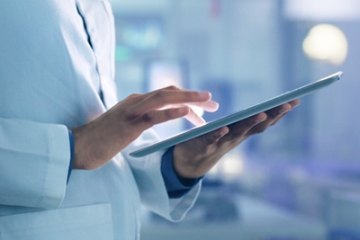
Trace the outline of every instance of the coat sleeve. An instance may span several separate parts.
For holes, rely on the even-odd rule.
[[[70,150],[68,130],[64,125],[44,124],[25,120],[0,118],[0,204],[5,205],[45,208],[53,208],[59,206],[64,196],[70,159]]]
[[[103,107],[96,88],[91,84],[97,80],[96,67],[94,67],[95,57],[88,43],[83,24],[73,1],[40,1],[34,0],[22,1],[0,0],[0,7],[0,118],[0,205],[4,205],[43,208],[55,208],[60,205],[65,194],[68,170],[70,161],[70,148],[68,128],[82,125],[103,112]]]
[[[201,186],[201,181],[185,195],[183,197],[176,199],[170,199],[168,196],[165,184],[161,172],[161,161],[164,151],[160,151],[142,158],[135,158],[130,156],[129,153],[136,149],[146,146],[157,140],[156,134],[153,129],[151,129],[144,132],[141,136],[122,152],[125,158],[131,167],[133,173],[139,189],[142,203],[144,205],[150,210],[169,220],[174,222],[181,221],[194,204],[198,196]]]
[[[64,80],[70,77],[71,65],[67,63],[69,58],[65,47],[64,40],[59,23],[59,10],[49,1],[29,1],[21,2],[5,0],[0,2],[0,30],[1,34],[0,47],[0,205],[46,208],[54,208],[59,206],[64,196],[70,157],[69,134],[65,123],[72,110],[64,102],[73,99],[69,83]],[[71,122],[77,123],[75,119]]]

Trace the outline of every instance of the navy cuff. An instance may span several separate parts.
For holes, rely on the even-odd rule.
[[[168,195],[171,198],[179,198],[183,196],[191,190],[202,178],[197,178],[193,179],[189,178],[184,178],[178,175],[175,171],[173,164],[173,155],[174,147],[173,147],[166,151],[162,157],[161,168],[161,172],[164,180]]]
[[[72,133],[70,129],[69,130],[69,137],[70,147],[70,151],[71,155],[70,156],[70,160],[68,172],[67,182],[68,182],[72,171],[72,167],[74,158],[74,138]]]

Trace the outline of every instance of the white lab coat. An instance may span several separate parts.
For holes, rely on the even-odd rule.
[[[134,159],[128,156],[128,152],[135,148],[155,140],[155,134],[150,130],[145,133],[130,146],[104,166],[93,171],[73,170],[67,184],[67,180],[70,157],[70,147],[68,129],[84,124],[100,115],[117,102],[114,80],[114,37],[113,20],[109,3],[105,0],[0,0],[0,236],[0,240],[29,239],[39,240],[44,239],[137,239],[139,231],[139,208],[141,203],[153,211],[172,221],[179,221],[194,203],[200,188],[200,183],[185,196],[176,200],[168,198],[160,169],[161,152],[139,159]],[[104,93],[105,107],[99,96],[100,88]]]

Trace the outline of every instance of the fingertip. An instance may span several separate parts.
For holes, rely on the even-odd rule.
[[[206,122],[201,116],[196,113],[192,107],[187,106],[188,110],[189,108],[188,114],[184,115],[184,117],[194,125],[197,127],[201,126],[206,124]]]
[[[285,105],[283,106],[277,111],[277,115],[282,115],[288,112],[292,109],[292,105],[288,103],[287,104],[283,104]]]
[[[192,123],[197,127],[202,126],[206,124],[206,122],[202,117],[198,116],[196,119],[196,120],[197,121]]]
[[[202,99],[206,100],[210,100],[212,96],[210,92],[200,92],[199,95]]]
[[[248,125],[253,126],[258,124],[266,120],[267,118],[267,114],[263,112],[261,113],[260,113],[252,117],[248,120]]]
[[[263,113],[260,113],[257,115],[255,119],[256,123],[259,123],[265,121],[267,118],[268,117],[266,113],[262,112]]]
[[[218,110],[219,108],[219,103],[218,103],[214,101],[210,100],[207,104],[211,109],[207,110],[210,112],[214,112]]]
[[[267,115],[271,118],[273,118],[283,115],[291,110],[292,108],[290,104],[291,103],[286,103],[284,104],[283,104],[266,112]]]
[[[217,138],[221,138],[224,137],[228,132],[229,134],[229,129],[228,127],[224,127],[220,129],[219,129],[215,134]]]
[[[221,133],[222,133],[222,137],[229,133],[230,131],[231,130],[227,127],[224,127]]]
[[[298,106],[299,104],[300,106],[300,100],[298,99],[295,100],[290,103],[290,104],[292,108],[294,108]]]

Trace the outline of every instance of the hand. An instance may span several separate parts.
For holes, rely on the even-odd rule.
[[[199,137],[177,145],[174,150],[174,167],[176,172],[181,176],[187,178],[197,178],[206,174],[219,160],[226,153],[237,146],[250,136],[265,131],[268,127],[273,125],[281,119],[286,113],[299,104],[299,100],[294,100],[263,113],[258,114],[249,118],[233,124],[229,126],[221,128],[212,132]]]
[[[145,94],[134,94],[128,97],[94,120],[82,126],[72,129],[75,143],[73,169],[95,169],[105,164],[138,137],[142,132],[156,124],[177,118],[184,117],[196,125],[203,124],[204,120],[200,117],[196,115],[192,109],[187,105],[195,105],[202,108],[207,111],[216,111],[218,107],[217,103],[211,100],[211,94],[207,92],[198,92],[183,90],[172,86]]]

